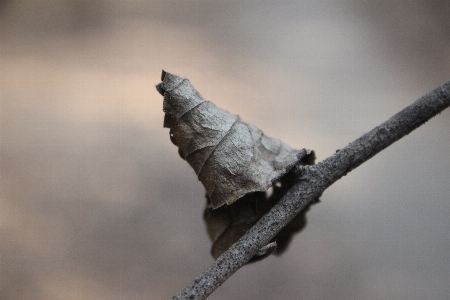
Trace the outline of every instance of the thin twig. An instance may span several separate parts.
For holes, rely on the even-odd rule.
[[[312,201],[331,185],[345,175],[393,143],[409,133],[442,111],[450,105],[450,80],[421,98],[383,123],[315,166],[297,166],[298,181],[276,205],[251,228],[245,235],[234,244],[212,265],[172,299],[204,299],[254,256],[260,249],[268,244],[276,235],[287,224]]]

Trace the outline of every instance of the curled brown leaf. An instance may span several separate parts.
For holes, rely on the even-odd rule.
[[[241,120],[239,116],[233,115],[219,108],[212,103],[203,99],[201,95],[193,88],[188,79],[162,71],[161,83],[157,85],[157,89],[164,97],[163,109],[165,113],[164,127],[170,128],[170,134],[172,142],[179,147],[180,156],[190,164],[205,188],[212,207],[217,208],[225,204],[231,204],[246,194],[258,191],[266,191],[274,182],[285,174],[306,155],[306,150],[295,150],[279,140],[265,136],[261,130]]]

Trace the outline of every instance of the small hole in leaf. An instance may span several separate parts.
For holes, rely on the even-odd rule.
[[[271,186],[266,192],[266,194],[267,198],[271,197],[273,193],[273,186]]]

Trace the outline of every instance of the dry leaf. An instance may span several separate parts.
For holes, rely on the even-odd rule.
[[[222,254],[241,237],[265,214],[279,201],[295,182],[296,177],[289,172],[273,186],[273,193],[268,197],[265,192],[256,192],[245,195],[238,201],[232,205],[221,207],[213,210],[208,205],[210,201],[207,196],[207,206],[204,211],[203,217],[207,230],[209,236],[212,242],[211,255],[216,259]],[[273,240],[277,242],[275,255],[281,255],[287,248],[294,235],[303,230],[306,225],[306,214],[312,204],[319,202],[319,199],[309,205],[281,230]],[[301,164],[311,165],[314,164],[315,156],[313,150],[301,160]],[[270,253],[256,254],[249,262],[253,262],[261,260],[271,254]]]
[[[211,206],[216,209],[226,203],[230,204],[248,193],[258,191],[266,191],[272,184],[276,180],[285,174],[299,161],[306,155],[306,150],[295,150],[277,139],[267,137],[258,128],[243,121],[237,116],[231,114],[217,107],[213,103],[204,100],[200,94],[191,86],[189,80],[163,71],[161,81],[156,88],[164,97],[163,109],[165,113],[164,127],[170,128],[170,134],[172,142],[179,147],[180,156],[189,162],[204,186],[211,201]]]

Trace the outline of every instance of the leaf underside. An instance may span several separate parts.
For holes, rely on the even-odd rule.
[[[206,189],[212,207],[217,208],[225,204],[231,204],[246,194],[257,191],[266,191],[272,184],[276,180],[285,174],[308,153],[304,150],[295,150],[279,140],[265,136],[261,130],[207,101],[193,88],[188,79],[177,76],[163,71],[161,83],[157,85],[157,90],[164,96],[163,111],[165,112],[164,127],[169,128],[172,142],[179,147],[180,156],[189,163]]]

